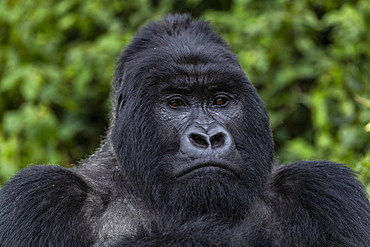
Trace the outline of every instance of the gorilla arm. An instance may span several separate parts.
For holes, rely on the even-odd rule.
[[[370,242],[370,209],[367,197],[362,186],[355,178],[352,170],[336,163],[325,161],[312,161],[310,162],[298,162],[275,169],[268,184],[262,193],[261,198],[257,198],[250,214],[241,225],[229,228],[221,222],[202,220],[194,220],[181,226],[174,227],[156,228],[151,232],[143,230],[138,232],[136,236],[126,237],[115,247],[128,246],[245,246],[256,246],[273,247],[278,246],[293,247],[329,247],[340,247],[344,246],[353,247],[367,247]]]
[[[136,234],[122,237],[117,244],[110,247],[141,247],[164,246],[179,247],[210,246],[229,246],[280,247],[278,239],[275,235],[275,229],[273,229],[269,215],[253,215],[248,222],[247,220],[241,225],[232,226],[225,224],[225,222],[203,218],[193,220],[180,225],[172,224],[172,226],[159,226],[155,221],[151,230],[144,229],[139,229]]]
[[[277,234],[281,239],[282,246],[341,246],[366,247],[370,242],[370,208],[367,197],[362,186],[354,177],[353,171],[340,164],[326,161],[318,161],[304,162],[303,161],[280,167],[274,172],[273,179],[270,185],[273,192],[269,199],[281,232]]]
[[[86,182],[78,176],[71,170],[63,168],[59,166],[38,166],[29,168],[22,171],[6,184],[0,192],[0,239],[0,246],[90,246],[94,238],[91,233],[89,221],[87,202],[90,210],[100,206],[96,199],[92,199],[92,192]]]

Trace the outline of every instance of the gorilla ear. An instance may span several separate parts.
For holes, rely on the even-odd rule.
[[[123,95],[121,92],[120,94],[117,101],[117,106],[116,110],[117,110],[116,114],[118,115],[120,110],[124,107],[125,103],[125,98],[124,100]]]

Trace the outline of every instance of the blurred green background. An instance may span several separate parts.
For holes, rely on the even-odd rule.
[[[110,83],[117,58],[140,26],[149,20],[158,19],[166,13],[177,12],[190,12],[193,16],[209,19],[231,45],[247,74],[254,83],[267,106],[276,143],[277,161],[283,164],[302,159],[325,159],[344,163],[358,172],[361,180],[370,193],[370,1],[366,0],[275,0],[271,1],[249,0],[190,0],[184,1],[162,0],[80,0],[1,0],[0,5],[0,184],[4,182],[22,168],[32,164],[58,164],[69,167],[93,152],[107,130],[110,101],[109,97]]]

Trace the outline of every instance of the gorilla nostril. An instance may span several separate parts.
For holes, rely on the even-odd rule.
[[[225,144],[225,135],[222,133],[218,133],[214,135],[210,138],[210,141],[212,148],[216,148],[221,147]]]
[[[206,137],[202,135],[194,133],[193,133],[189,135],[189,139],[192,144],[197,147],[207,149],[209,145],[209,143]]]

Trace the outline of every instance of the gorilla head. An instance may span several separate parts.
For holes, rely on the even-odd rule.
[[[237,59],[225,41],[204,21],[193,22],[189,15],[173,15],[164,18],[162,22],[153,22],[142,29],[120,57],[113,84],[114,107],[110,135],[114,154],[130,186],[143,203],[182,220],[205,215],[213,216],[217,218],[242,219],[270,172],[273,160],[273,144],[267,116],[264,105],[238,63]]]

